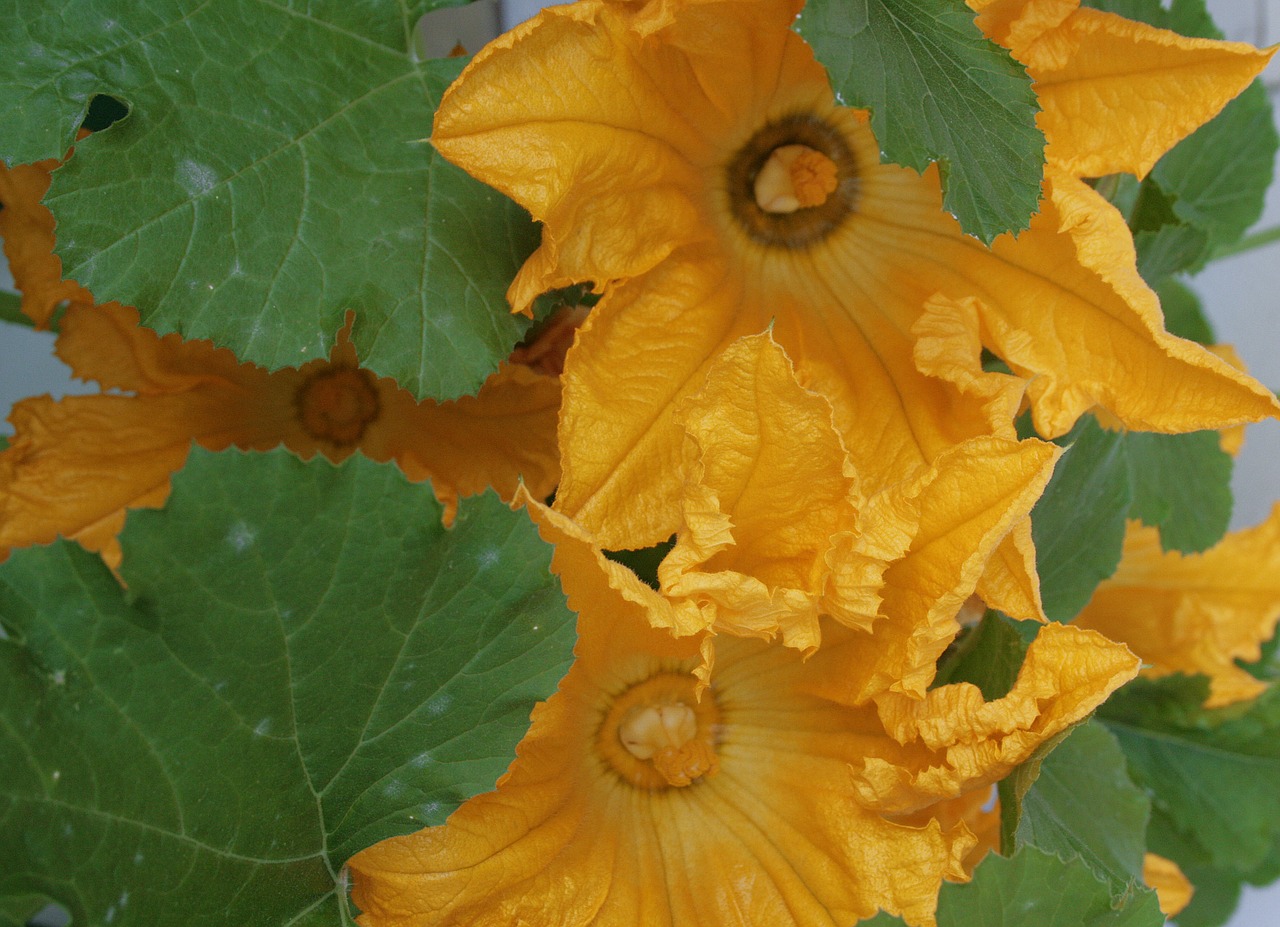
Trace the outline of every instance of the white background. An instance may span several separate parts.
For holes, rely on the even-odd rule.
[[[1280,387],[1280,243],[1269,248],[1216,263],[1192,282],[1203,298],[1220,340],[1235,345],[1252,372],[1272,388]],[[53,337],[0,323],[0,414],[7,415],[8,406],[19,398],[42,393],[93,392],[93,388],[69,380],[64,366],[51,355]],[[1260,522],[1280,493],[1280,421],[1250,427],[1245,447],[1235,466],[1237,504],[1232,526],[1239,527]],[[1280,0],[1209,0],[1209,5],[1228,38],[1263,45],[1280,42]],[[493,0],[483,0],[464,15],[465,25],[449,35],[430,30],[426,37],[430,54],[445,54],[459,41],[474,52],[498,15]],[[1280,889],[1279,885],[1263,890],[1248,889],[1230,927],[1280,927]],[[500,17],[508,28],[541,6],[533,0],[506,0]],[[1272,189],[1260,228],[1280,224],[1280,187]],[[1280,83],[1280,66],[1278,62],[1264,75],[1275,101]],[[13,288],[6,268],[0,265],[0,287]],[[0,433],[12,434],[12,425],[0,422]]]

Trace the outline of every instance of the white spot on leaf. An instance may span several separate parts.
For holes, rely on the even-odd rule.
[[[202,195],[212,189],[217,183],[217,175],[211,167],[191,159],[185,159],[177,166],[177,181],[188,194],[193,197]]]
[[[242,521],[238,521],[229,528],[226,540],[238,553],[242,553],[254,544],[256,537],[256,531]]]
[[[429,713],[436,716],[441,715],[451,707],[453,697],[447,693],[442,693],[427,703],[426,708]]]

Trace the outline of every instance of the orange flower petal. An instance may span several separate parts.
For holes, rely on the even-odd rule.
[[[1025,520],[1049,479],[1059,450],[1038,442],[1015,442],[975,439],[940,457],[936,465],[910,483],[905,482],[888,494],[906,493],[920,514],[920,524],[905,555],[886,571],[881,612],[884,617],[860,643],[861,659],[843,678],[844,698],[858,704],[885,690],[920,695],[932,681],[938,658],[960,630],[956,616],[977,586],[992,556],[1013,529]]]
[[[542,523],[556,525],[557,540],[587,550],[615,587],[631,601],[644,603],[656,625],[682,635],[700,632],[782,638],[785,645],[809,652],[819,646],[819,614],[871,634],[859,671],[848,676],[849,685],[863,686],[860,701],[887,685],[926,687],[938,656],[958,630],[955,615],[975,588],[995,551],[1016,528],[1019,535],[1059,452],[1047,443],[976,439],[940,455],[935,464],[864,499],[826,398],[800,385],[785,353],[767,333],[736,340],[710,364],[701,388],[676,406],[671,426],[684,434],[684,464],[679,470],[676,543],[657,570],[660,589],[654,592],[602,556],[603,541],[589,527],[559,512],[534,514]],[[1017,591],[997,590],[1013,601],[1033,574],[1019,545],[1013,548],[1017,563],[1003,567]]]
[[[17,432],[0,458],[0,550],[50,543],[60,536],[78,541],[89,550],[101,553],[110,567],[119,566],[120,552],[116,536],[123,526],[126,507],[160,507],[167,498],[170,474],[184,464],[191,443],[185,427],[172,428],[173,422],[182,422],[189,411],[181,397],[144,401],[122,396],[72,396],[56,402],[45,396],[17,402],[10,417]]]
[[[1078,6],[1078,0],[1001,0],[984,5],[977,24],[991,37],[1005,45],[1029,69],[1042,110],[1037,122],[1048,140],[1047,158],[1060,170],[1083,178],[1123,172],[1143,177],[1166,151],[1216,114],[1260,73],[1273,54],[1244,44],[1185,37],[1109,13]]]
[[[1143,864],[1143,881],[1156,891],[1160,908],[1165,917],[1174,917],[1189,904],[1194,893],[1194,888],[1182,871],[1174,861],[1151,853],[1145,853]]]
[[[1161,550],[1157,529],[1130,523],[1120,565],[1113,577],[1103,582],[1074,624],[1095,629],[1129,645],[1149,665],[1148,674],[1188,673],[1209,675],[1211,685],[1206,707],[1219,707],[1258,696],[1267,686],[1235,664],[1237,660],[1258,660],[1261,644],[1274,635],[1280,615],[1280,509],[1278,505],[1263,524],[1227,535],[1219,544],[1202,554],[1188,555]]]
[[[55,222],[51,212],[40,203],[51,182],[51,172],[62,163],[54,158],[29,165],[19,165],[9,168],[0,161],[0,236],[15,284],[23,296],[21,309],[39,327],[46,328],[60,304],[93,304],[92,294],[73,281],[62,279],[61,260],[53,254]]]
[[[889,692],[875,698],[882,720],[896,747],[878,755],[869,755],[854,774],[861,799],[870,808],[887,812],[910,812],[943,798],[996,782],[1025,760],[1040,744],[1087,716],[1117,688],[1137,674],[1140,661],[1122,644],[1114,643],[1095,632],[1064,625],[1047,624],[1032,643],[1013,688],[1005,697],[986,702],[977,687],[967,683],[946,685],[915,697]]]
[[[1097,406],[1109,411],[1127,428],[1176,433],[1231,425],[1273,416],[1280,407],[1273,393],[1202,346],[1165,333],[1157,297],[1137,274],[1131,236],[1122,216],[1098,194],[1078,180],[1055,173],[1045,181],[1050,194],[1030,228],[1016,238],[998,238],[989,258],[975,250],[970,261],[971,272],[983,275],[988,292],[978,299],[959,302],[936,296],[928,304],[918,330],[930,341],[921,357],[927,368],[972,393],[984,381],[970,332],[948,320],[957,312],[976,314],[986,343],[1025,380],[1037,431],[1050,438],[1067,433],[1081,415]]]

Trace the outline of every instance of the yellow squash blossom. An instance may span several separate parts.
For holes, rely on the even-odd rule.
[[[270,373],[206,342],[160,336],[140,325],[137,310],[114,303],[94,307],[92,293],[61,277],[61,264],[53,253],[53,218],[40,201],[57,161],[0,170],[0,230],[25,312],[42,328],[63,308],[55,350],[79,379],[97,381],[107,393],[52,400],[48,395],[18,402],[10,415],[16,434],[0,457],[0,559],[11,549],[68,537],[97,552],[113,567],[121,562],[117,537],[129,508],[161,506],[168,495],[170,475],[182,467],[193,441],[206,448],[268,449],[282,444],[307,459],[320,452],[336,463],[357,450],[378,461],[394,460],[411,480],[430,480],[450,519],[459,498],[492,487],[509,499],[522,479],[535,493],[550,494],[559,478],[555,431],[560,399],[559,369],[582,313],[564,313],[545,327],[546,336],[523,346],[482,387],[478,395],[448,402],[416,401],[391,380],[361,369],[345,328],[328,359]]]
[[[863,651],[852,631],[833,624],[817,654],[805,662],[792,650],[749,638],[717,637],[715,678],[702,692],[693,671],[701,660],[699,637],[674,638],[613,587],[588,551],[558,546],[552,563],[579,618],[576,660],[556,694],[534,710],[532,726],[495,790],[464,803],[443,825],[382,842],[356,855],[349,863],[361,927],[623,927],[697,924],[706,927],[844,927],[883,908],[914,925],[932,925],[940,882],[967,878],[962,862],[975,840],[963,823],[943,825],[928,816],[929,805],[976,791],[983,793],[1045,740],[1082,718],[1137,670],[1137,660],[1124,648],[1092,632],[1059,625],[1043,627],[1009,696],[989,703],[968,683],[943,687],[908,711],[898,704],[850,706],[843,700],[848,676],[858,674]]]
[[[1280,509],[1278,505],[1261,525],[1229,534],[1208,552],[1188,555],[1162,550],[1157,529],[1134,522],[1129,525],[1117,573],[1101,584],[1074,624],[1094,628],[1127,645],[1150,666],[1145,672],[1156,677],[1172,673],[1203,674],[1211,679],[1207,707],[1220,707],[1258,696],[1267,685],[1239,667],[1236,660],[1258,660],[1261,644],[1274,636],[1280,616]]]
[[[621,595],[642,606],[655,624],[683,638],[708,632],[768,639],[777,636],[788,646],[811,654],[820,645],[820,616],[829,615],[854,632],[862,652],[857,671],[846,676],[847,698],[861,702],[888,688],[921,696],[934,676],[936,661],[960,629],[954,615],[973,592],[990,557],[1015,524],[1025,519],[1049,478],[1058,450],[1044,442],[972,441],[939,455],[933,464],[879,492],[867,494],[833,421],[832,407],[825,397],[798,384],[786,354],[767,333],[735,341],[710,365],[704,386],[681,402],[674,416],[684,436],[679,526],[674,545],[657,570],[659,589],[651,589],[623,566],[606,558],[596,537],[568,517],[525,497],[546,536],[592,561]],[[709,678],[712,640],[706,637],[702,679]]]
[[[866,113],[837,105],[824,70],[791,26],[802,5],[794,0],[582,0],[546,11],[481,51],[442,100],[431,139],[444,156],[516,199],[543,223],[543,240],[508,290],[515,311],[549,288],[590,280],[603,294],[568,360],[560,435],[564,473],[556,505],[608,546],[629,547],[662,541],[677,528],[682,437],[674,415],[682,399],[702,387],[710,360],[737,338],[769,327],[796,364],[802,381],[830,398],[846,449],[869,489],[884,488],[974,437],[1009,437],[1007,389],[995,389],[977,365],[983,345],[1003,356],[1026,389],[1040,433],[1056,437],[1094,406],[1110,410],[1126,427],[1178,432],[1274,415],[1278,403],[1267,390],[1202,348],[1165,333],[1156,296],[1137,275],[1131,236],[1121,215],[1073,174],[1077,144],[1107,144],[1116,163],[1146,163],[1152,138],[1111,134],[1079,142],[1055,130],[1041,211],[1028,231],[982,247],[942,210],[937,168],[919,174],[882,163]],[[1177,133],[1207,118],[1253,79],[1268,57],[1244,46],[1169,40],[1160,99],[1138,97],[1153,113],[1179,111]],[[1130,120],[1128,72],[1090,60],[1093,97],[1057,95],[1042,102],[1059,112],[1072,101],[1092,101],[1070,117],[1088,124]],[[1000,571],[1027,555],[1025,538],[994,561]],[[1207,78],[1193,66],[1203,46],[1212,49],[1216,70]],[[1167,148],[1176,132],[1153,136]]]
[[[550,493],[558,476],[554,432],[559,403],[558,379],[517,364],[505,365],[486,382],[477,396],[441,403],[415,400],[392,381],[360,368],[344,330],[329,359],[272,372],[238,361],[230,351],[171,335],[162,338],[139,324],[136,309],[112,304],[99,307],[73,305],[61,322],[56,351],[80,378],[98,381],[108,393],[51,399],[47,395],[20,401],[9,416],[17,432],[0,458],[0,551],[68,537],[97,552],[113,567],[121,561],[117,536],[129,508],[162,506],[168,494],[170,476],[183,466],[192,442],[217,451],[231,446],[262,451],[282,444],[307,459],[318,453],[338,462],[357,450],[378,461],[394,460],[411,480],[430,480],[450,517],[459,497],[493,487],[510,498],[521,477],[537,492]]]

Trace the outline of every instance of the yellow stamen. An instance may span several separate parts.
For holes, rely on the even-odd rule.
[[[826,155],[805,145],[789,144],[774,149],[756,177],[754,184],[754,195],[757,203],[765,212],[786,214],[823,204],[836,189],[839,182],[837,165]]]
[[[681,747],[697,734],[697,720],[693,709],[682,703],[649,706],[632,710],[623,721],[619,728],[619,737],[626,749],[638,759],[647,760],[664,750]]]
[[[688,785],[700,777],[716,770],[718,763],[710,744],[698,737],[698,718],[693,708],[682,702],[634,707],[619,725],[618,736],[626,750],[637,759],[651,761],[653,767],[668,785],[680,787]]]
[[[698,778],[715,772],[718,767],[718,761],[710,745],[703,741],[694,739],[687,742],[679,747],[666,747],[652,758],[652,764],[669,785],[680,787],[689,785]]]

